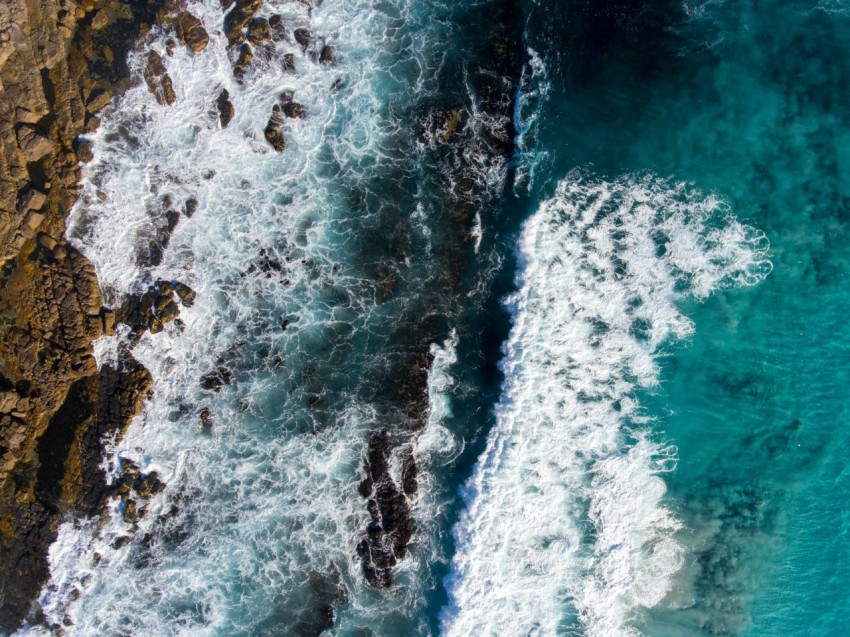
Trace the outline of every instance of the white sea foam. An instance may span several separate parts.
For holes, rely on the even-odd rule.
[[[555,194],[526,223],[519,242],[518,291],[507,300],[515,321],[505,349],[503,391],[487,446],[463,492],[467,507],[455,529],[457,551],[447,585],[451,600],[442,617],[445,635],[552,635],[579,632],[594,637],[638,634],[632,624],[642,609],[661,603],[683,561],[683,550],[675,538],[680,523],[665,504],[663,473],[676,467],[676,449],[662,442],[640,410],[635,391],[658,384],[658,358],[667,344],[689,337],[694,327],[676,304],[686,298],[701,300],[722,286],[755,284],[770,272],[765,236],[731,218],[722,201],[677,184],[646,177],[631,177],[612,182],[589,180],[574,172],[560,183]]]
[[[551,88],[546,66],[537,51],[529,47],[526,51],[528,59],[522,70],[514,110],[514,125],[517,132],[516,141],[516,151],[518,158],[514,187],[515,191],[530,191],[537,183],[538,174],[544,166],[551,163],[551,155],[547,150],[540,150],[539,140],[541,119]]]

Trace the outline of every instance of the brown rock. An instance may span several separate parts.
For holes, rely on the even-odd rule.
[[[196,17],[187,11],[179,13],[177,20],[178,36],[181,41],[191,48],[194,52],[199,52],[205,49],[209,41],[209,37],[200,20]]]
[[[17,128],[17,134],[18,146],[28,162],[35,162],[54,150],[55,147],[53,142],[45,136],[39,128],[31,124],[23,124]]]
[[[266,127],[264,130],[264,135],[266,139],[277,152],[281,152],[286,149],[286,144],[283,129],[283,121],[284,117],[281,109],[279,105],[275,105]]]
[[[42,209],[47,200],[47,196],[42,192],[34,188],[27,188],[19,199],[17,210],[22,213],[26,213],[33,210],[37,211]]]
[[[80,162],[86,163],[90,162],[94,158],[93,153],[93,142],[85,139],[77,138],[74,143],[74,150]]]
[[[156,51],[150,50],[148,57],[148,62],[144,72],[144,77],[150,91],[159,103],[165,105],[172,105],[176,100],[176,96],[174,92],[171,79],[163,63],[160,55]]]
[[[247,43],[243,43],[240,48],[238,57],[233,67],[234,71],[234,76],[239,79],[243,78],[247,67],[253,58],[253,54],[250,45]]]
[[[248,23],[248,29],[247,38],[250,43],[254,45],[260,45],[271,41],[271,35],[269,21],[263,17],[255,17]]]
[[[0,405],[9,407],[0,416],[0,634],[12,634],[20,625],[49,574],[45,550],[54,539],[61,515],[96,515],[100,510],[106,480],[101,470],[104,438],[120,437],[151,385],[142,367],[124,355],[119,369],[97,369],[90,342],[108,329],[108,314],[101,314],[102,301],[93,266],[76,250],[63,242],[64,216],[76,201],[79,174],[78,158],[88,155],[76,137],[96,130],[100,120],[93,115],[130,83],[125,55],[167,0],[124,2],[113,0],[0,0],[0,218],[0,309]]]
[[[98,112],[111,103],[111,97],[105,89],[96,89],[92,91],[86,104],[86,110],[91,113]]]
[[[104,28],[109,22],[109,16],[107,10],[102,9],[97,11],[91,21],[91,27],[95,30],[100,30]]]
[[[180,282],[176,282],[174,286],[174,291],[180,299],[184,306],[189,307],[193,305],[196,298],[196,292],[186,285]]]
[[[228,46],[233,47],[241,43],[245,40],[244,30],[254,15],[262,5],[263,0],[237,0],[232,10],[225,16],[224,25],[225,34],[228,40]]]

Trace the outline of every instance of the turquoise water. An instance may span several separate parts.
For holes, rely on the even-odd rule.
[[[642,623],[646,634],[840,635],[845,633],[850,581],[847,448],[848,344],[848,267],[850,123],[850,16],[840,3],[788,2],[690,2],[689,16],[672,5],[637,15],[610,29],[605,38],[589,43],[577,34],[578,62],[562,30],[569,18],[584,16],[577,31],[609,19],[601,6],[597,19],[567,2],[556,16],[538,6],[529,45],[540,49],[553,83],[540,137],[559,141],[548,145],[547,175],[560,175],[567,166],[591,164],[602,175],[646,170],[690,182],[725,199],[736,216],[763,230],[772,244],[773,273],[757,287],[722,291],[706,302],[682,307],[697,328],[687,345],[674,347],[663,363],[662,386],[650,399],[660,435],[678,447],[678,469],[666,475],[670,504],[687,525],[681,536],[689,549],[688,563],[672,596],[679,609],[656,607]]]
[[[180,279],[198,291],[197,302],[161,333],[144,337],[133,351],[155,378],[155,393],[109,462],[112,477],[125,457],[168,483],[137,526],[124,520],[121,502],[113,502],[108,522],[66,521],[51,552],[52,579],[40,599],[48,624],[66,623],[67,635],[327,635],[352,636],[453,635],[631,637],[842,635],[850,604],[850,475],[847,471],[850,317],[850,11],[841,2],[536,0],[454,3],[437,0],[269,1],[264,6],[336,47],[336,63],[324,65],[290,39],[263,53],[242,82],[235,81],[222,33],[219,0],[191,3],[211,34],[210,48],[197,56],[181,48],[166,60],[179,98],[172,110],[157,104],[141,83],[105,113],[70,234],[94,261],[111,303],[160,279]],[[386,588],[370,586],[360,549],[379,523],[360,491],[369,437],[378,430],[389,431],[388,482],[408,508],[415,531]],[[273,154],[261,133],[273,104],[285,89],[304,105],[306,117],[286,123],[287,151]],[[168,206],[192,196],[199,201],[197,214],[179,223],[158,265],[143,258]],[[220,129],[213,105],[226,86],[238,113],[228,129]],[[214,392],[198,385],[200,376],[225,365],[233,381]],[[121,333],[96,345],[102,363],[126,344]],[[414,459],[419,489],[406,491],[403,467]],[[287,52],[297,61],[294,76],[277,62]],[[164,51],[167,34],[156,32],[149,45]],[[205,432],[197,423],[204,408],[214,424]],[[43,635],[51,631],[33,624],[22,632]],[[140,76],[143,55],[130,64]]]

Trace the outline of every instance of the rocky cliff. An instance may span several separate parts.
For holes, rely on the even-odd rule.
[[[127,82],[126,52],[166,8],[166,0],[4,0],[0,5],[0,633],[14,631],[26,617],[37,621],[38,611],[32,604],[48,574],[46,550],[63,515],[71,512],[96,513],[105,497],[105,480],[100,467],[102,436],[122,432],[139,408],[151,385],[148,373],[127,354],[118,369],[105,366],[98,370],[90,342],[115,328],[112,310],[104,308],[94,268],[85,257],[65,240],[65,217],[76,200],[81,162],[91,158],[90,144],[79,136],[97,129],[98,113]]]

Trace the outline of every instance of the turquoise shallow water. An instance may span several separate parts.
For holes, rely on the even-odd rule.
[[[737,217],[763,230],[771,242],[774,271],[756,288],[726,290],[703,303],[683,307],[697,328],[689,343],[672,348],[663,362],[662,387],[647,399],[662,436],[679,447],[678,469],[666,475],[670,504],[686,524],[681,536],[690,553],[672,598],[649,613],[642,624],[645,634],[843,635],[850,596],[850,534],[846,496],[849,487],[847,417],[850,290],[848,284],[850,118],[850,16],[840,3],[819,6],[813,2],[709,2],[689,4],[689,15],[672,5],[635,13],[612,27],[602,6],[597,13],[575,3],[562,4],[560,13],[533,7],[528,40],[548,66],[551,88],[539,137],[547,141],[540,171],[557,178],[569,166],[590,164],[603,176],[645,170],[690,182],[725,199]],[[588,41],[586,28],[606,24],[606,34]]]

